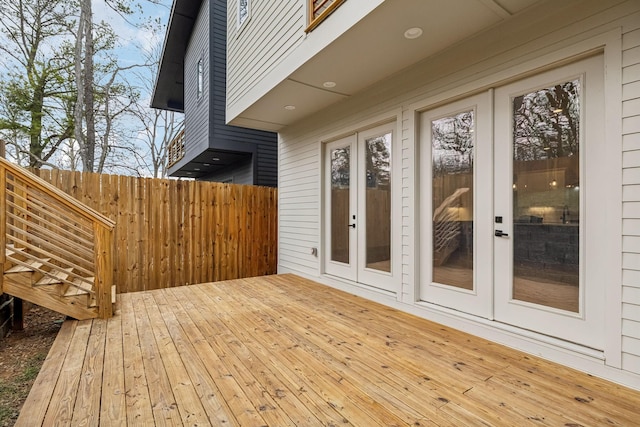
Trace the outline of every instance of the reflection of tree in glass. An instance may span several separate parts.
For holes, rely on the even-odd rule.
[[[367,183],[367,187],[371,188],[375,187],[379,188],[390,184],[390,160],[391,138],[391,134],[386,134],[381,136],[372,138],[366,140]]]
[[[331,151],[331,179],[332,187],[336,188],[344,187],[348,187],[350,182],[350,150],[349,146],[344,148],[336,149]]]
[[[434,176],[445,174],[465,172],[472,170],[473,166],[473,148],[474,142],[473,138],[474,116],[474,110],[460,113],[454,116],[446,117],[432,122],[432,140],[433,170]]]
[[[580,80],[572,81],[519,96],[513,99],[514,125],[514,159],[519,160],[541,160],[551,158],[566,157],[578,154],[579,150]]]

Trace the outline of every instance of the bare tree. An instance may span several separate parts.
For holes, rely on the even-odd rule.
[[[72,63],[68,59],[68,38],[70,25],[68,3],[57,0],[17,0],[0,3],[0,29],[6,42],[0,43],[0,52],[7,57],[3,84],[1,88],[3,98],[12,105],[6,105],[6,110],[15,110],[25,114],[5,114],[0,121],[0,129],[9,132],[4,134],[5,138],[14,137],[10,143],[14,146],[17,158],[25,158],[20,154],[28,154],[30,166],[39,167],[48,161],[64,141],[73,136],[73,123],[65,119],[67,99],[69,95],[68,74]],[[28,136],[28,145],[23,143],[19,136]]]

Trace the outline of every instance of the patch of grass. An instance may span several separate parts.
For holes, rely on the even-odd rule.
[[[25,366],[19,374],[15,376],[9,381],[0,380],[0,427],[11,426],[15,421],[19,412],[17,408],[21,402],[25,399],[30,389],[30,385],[36,378],[43,362],[47,354],[39,353],[28,359]]]
[[[14,384],[10,384],[3,381],[0,381],[0,396],[11,396],[11,395],[16,393],[18,391],[17,390]]]
[[[39,353],[30,359],[27,365],[22,373],[20,380],[25,382],[29,382],[35,380],[41,368],[43,362],[46,357],[46,354]]]
[[[20,392],[18,388],[15,384],[2,381],[0,381],[0,427],[13,425],[17,412],[14,406],[14,402],[16,397]]]
[[[16,415],[15,410],[9,407],[2,405],[0,405],[0,426],[6,426],[10,425],[9,423]]]

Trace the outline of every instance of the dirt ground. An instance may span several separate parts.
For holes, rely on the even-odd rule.
[[[59,330],[61,326],[64,316],[43,308],[25,303],[24,331],[12,331],[4,338],[0,338],[0,427],[8,427],[14,425],[21,408]]]

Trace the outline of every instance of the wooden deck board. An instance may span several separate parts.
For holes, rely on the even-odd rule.
[[[124,354],[123,341],[122,316],[120,310],[116,310],[113,317],[106,320],[106,341],[105,345],[108,350],[108,357],[104,359],[103,374],[104,380],[103,380],[101,393],[102,397],[100,409],[100,424],[105,427],[109,426],[118,427],[116,426],[126,425],[126,407],[125,384]],[[118,298],[117,305],[121,302]]]
[[[78,322],[64,322],[46,358],[27,398],[23,406],[24,408],[28,408],[28,416],[21,417],[16,424],[17,427],[30,427],[30,419],[43,421],[49,405],[51,401],[51,390],[53,390],[57,382],[75,331]]]
[[[106,321],[102,321],[92,322],[85,358],[82,368],[75,405],[73,409],[72,425],[98,425],[100,417],[100,407],[102,383],[102,379],[104,364],[106,333]]]
[[[116,426],[127,425],[312,426],[327,425],[364,426],[474,426],[637,425],[639,421],[640,393],[582,373],[312,282],[290,274],[221,282],[119,295],[116,315],[109,320],[66,321],[27,400],[16,426],[61,425]]]

